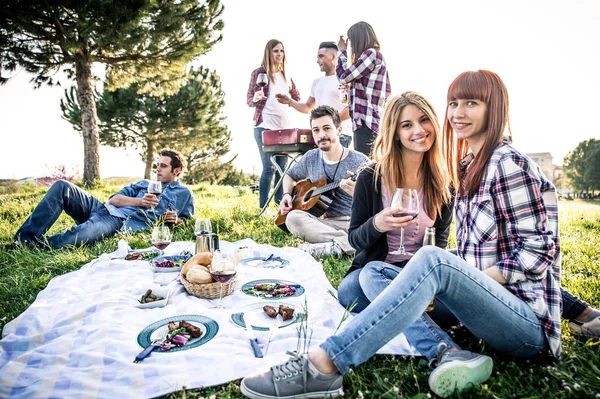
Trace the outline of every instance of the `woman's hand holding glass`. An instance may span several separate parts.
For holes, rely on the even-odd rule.
[[[381,232],[386,232],[399,229],[408,226],[414,222],[414,216],[407,216],[397,217],[393,215],[398,213],[403,209],[398,207],[391,207],[384,209],[375,215],[373,223],[375,228]]]

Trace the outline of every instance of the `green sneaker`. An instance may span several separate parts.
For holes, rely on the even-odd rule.
[[[437,366],[430,375],[428,380],[430,389],[437,395],[441,397],[446,397],[452,394],[456,390],[460,391],[466,388],[485,381],[490,377],[493,367],[493,360],[487,356],[463,350],[450,351],[446,350],[438,357]]]
[[[243,379],[240,386],[242,395],[252,399],[287,398],[311,398],[336,397],[342,394],[343,377],[340,373],[330,374],[324,374],[318,371],[306,355],[299,356],[295,353],[287,352],[292,356],[288,361],[280,365],[271,367],[270,371],[251,374]]]

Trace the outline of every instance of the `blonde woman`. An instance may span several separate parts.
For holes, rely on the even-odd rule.
[[[276,94],[288,94],[296,101],[300,101],[300,95],[293,81],[286,73],[286,60],[284,47],[281,41],[273,39],[266,44],[261,66],[252,72],[247,93],[247,105],[255,108],[254,119],[254,134],[261,158],[263,168],[259,184],[259,204],[261,208],[265,205],[269,196],[269,188],[275,174],[275,181],[279,180],[279,176],[270,160],[270,156],[264,153],[262,147],[262,132],[266,130],[272,130],[287,129],[291,127],[288,114],[289,106],[277,102]],[[277,157],[277,164],[284,170],[288,162],[286,157]],[[282,188],[280,187],[275,195],[275,201],[278,205],[282,197]],[[260,82],[258,77],[262,74],[266,75],[266,82]]]

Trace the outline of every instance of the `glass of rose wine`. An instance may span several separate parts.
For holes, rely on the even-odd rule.
[[[397,188],[392,198],[390,208],[400,208],[399,212],[392,216],[397,217],[412,216],[413,219],[417,217],[419,212],[419,199],[417,190],[411,189]],[[406,251],[404,245],[404,227],[400,227],[400,243],[399,247],[396,251],[390,252],[390,254],[397,255],[414,255]]]
[[[220,251],[216,250],[213,256],[213,261],[211,265],[210,272],[211,276],[220,284],[219,288],[220,288],[219,304],[212,308],[219,309],[227,309],[223,304],[223,287],[224,283],[228,282],[236,275],[235,264],[231,256],[222,257],[218,255],[220,255]],[[221,260],[214,261],[219,258]]]
[[[148,193],[153,194],[158,198],[162,191],[162,183],[158,181],[149,181],[148,188]],[[154,211],[154,206],[150,208]]]
[[[170,231],[168,227],[164,226],[154,226],[152,232],[152,236],[151,238],[153,246],[160,250],[164,250],[171,242],[170,235]]]

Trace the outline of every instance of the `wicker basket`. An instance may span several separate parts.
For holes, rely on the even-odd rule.
[[[180,274],[180,280],[187,292],[191,295],[201,298],[211,299],[215,299],[219,298],[220,294],[220,283],[216,282],[212,283],[201,284],[193,283],[187,280],[183,274]],[[236,278],[235,275],[232,279],[225,283],[223,283],[223,297],[230,295],[233,291],[235,284]]]

